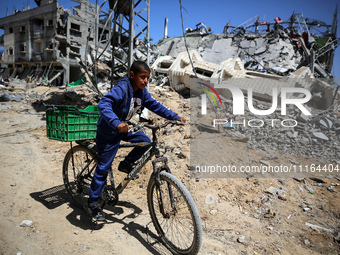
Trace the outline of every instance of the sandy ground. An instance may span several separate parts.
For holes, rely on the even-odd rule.
[[[1,167],[0,212],[2,219],[0,225],[0,254],[171,254],[158,240],[157,234],[152,225],[147,206],[146,191],[151,165],[147,164],[141,177],[129,185],[120,196],[120,202],[114,207],[106,207],[107,224],[95,224],[85,212],[71,203],[63,186],[62,173],[63,158],[69,148],[69,143],[50,140],[46,137],[45,114],[37,100],[73,104],[77,98],[63,96],[65,91],[44,87],[30,89],[9,91],[3,88],[1,94],[6,91],[10,93],[23,91],[27,97],[20,102],[5,102],[0,104],[0,142]],[[190,139],[186,139],[190,129],[189,125],[182,128],[173,128],[160,138],[175,151],[179,147],[187,158],[179,158],[172,152],[167,153],[172,171],[187,187],[195,200],[202,219],[203,229],[203,244],[199,254],[339,254],[340,230],[340,186],[336,186],[340,181],[331,175],[322,179],[325,183],[313,187],[311,179],[305,179],[313,189],[312,194],[304,188],[305,184],[291,178],[280,179],[268,178],[192,178],[189,168]],[[255,161],[265,156],[266,152],[249,150],[245,144],[224,136],[220,138],[230,146],[227,157],[230,162],[244,161],[250,155]],[[165,103],[183,116],[189,119],[189,110],[182,105],[183,100],[174,91],[159,96]],[[23,220],[31,220],[34,224],[29,227],[20,227]],[[279,190],[281,195],[267,193],[271,186]],[[276,155],[278,162],[287,160],[285,155]],[[302,158],[299,162],[312,162],[312,159]],[[326,189],[332,182],[335,192]],[[312,228],[305,223],[316,225],[323,228]]]

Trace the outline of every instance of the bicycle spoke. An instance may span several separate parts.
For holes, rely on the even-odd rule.
[[[196,222],[200,220],[194,217],[192,206],[193,202],[191,197],[191,205],[188,201],[188,195],[185,196],[183,192],[188,192],[182,190],[184,186],[176,178],[176,182],[166,178],[162,178],[158,187],[156,182],[151,179],[150,180],[148,191],[148,199],[151,215],[157,230],[163,238],[165,244],[175,251],[176,253],[183,254],[195,254],[199,248],[201,240],[201,227],[200,223]],[[172,176],[166,173],[162,173],[161,176],[166,175]],[[158,194],[156,190],[159,188],[160,193]],[[160,206],[159,199],[163,202]],[[161,205],[164,212],[161,212]],[[200,236],[196,236],[198,232]],[[200,230],[196,231],[197,227]],[[182,188],[179,187],[180,184]]]
[[[64,183],[67,191],[70,195],[72,199],[78,206],[82,207],[87,201],[91,182],[93,174],[97,164],[96,160],[94,157],[94,153],[82,146],[76,146],[66,154],[64,161],[63,169]]]

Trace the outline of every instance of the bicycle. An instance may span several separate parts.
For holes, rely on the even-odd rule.
[[[173,121],[169,121],[164,124],[154,126],[142,123],[135,125],[132,129],[133,133],[146,127],[152,130],[152,142],[148,143],[122,143],[119,148],[142,146],[150,146],[130,172],[116,188],[112,168],[110,170],[107,183],[104,187],[102,195],[99,201],[103,209],[106,204],[113,206],[117,204],[119,196],[128,184],[141,170],[146,163],[154,156],[157,157],[152,161],[153,171],[150,177],[147,189],[147,199],[148,207],[152,221],[164,245],[174,254],[197,254],[200,248],[202,241],[202,227],[199,213],[194,201],[189,192],[185,187],[171,172],[167,164],[167,158],[161,157],[159,147],[156,131],[170,124],[178,123]],[[64,158],[63,169],[63,179],[65,187],[73,202],[83,209],[87,201],[89,189],[94,171],[96,167],[98,154],[94,143],[90,141],[75,141],[79,144],[73,147],[71,141],[71,147]]]

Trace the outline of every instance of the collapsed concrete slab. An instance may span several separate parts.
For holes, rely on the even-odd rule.
[[[217,90],[219,94],[228,99],[232,98],[231,90],[221,89],[224,85],[235,86],[241,89],[246,96],[250,89],[254,98],[266,101],[272,101],[273,95],[273,88],[280,92],[282,88],[304,88],[309,90],[314,94],[320,93],[320,97],[314,97],[310,103],[311,105],[320,109],[326,109],[331,105],[335,89],[328,83],[315,78],[308,67],[302,67],[288,76],[283,76],[247,70],[244,68],[240,58],[226,60],[219,65],[204,61],[200,54],[193,50],[188,53],[186,52],[179,53],[176,60],[169,56],[165,56],[158,58],[152,66],[151,69],[154,76],[162,74],[168,77],[171,87],[178,92],[186,89],[200,94],[202,92],[199,84],[203,82],[209,84]],[[302,97],[301,93],[291,93],[285,98],[298,98]]]

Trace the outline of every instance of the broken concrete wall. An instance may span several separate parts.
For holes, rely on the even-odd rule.
[[[204,81],[209,82],[209,78],[216,72],[219,67],[217,64],[205,62],[202,57],[195,51],[189,51],[190,57],[189,59],[187,52],[183,52],[176,58],[168,69],[168,75],[171,86],[177,91],[183,90],[184,88],[190,89],[195,81],[192,77],[198,76],[200,80]],[[164,73],[166,72],[166,68],[160,68],[157,66],[165,66],[164,62],[168,62],[170,58],[166,57],[162,57],[157,63],[152,66],[153,73],[161,72]],[[190,58],[193,63],[194,71],[190,61]]]
[[[245,34],[241,35],[234,34],[224,35],[207,35],[203,37],[190,37],[186,38],[187,44],[189,49],[198,51],[203,59],[208,62],[219,64],[230,58],[240,58],[244,66],[249,67],[249,70],[265,70],[275,68],[283,68],[284,71],[295,70],[301,62],[302,56],[298,48],[285,33],[274,33],[273,34],[255,35],[249,35]],[[183,38],[167,38],[158,44],[158,48],[161,54],[176,57],[182,52],[186,50]]]
[[[158,76],[159,74],[163,74],[167,76],[169,75],[169,70],[175,59],[173,57],[169,56],[163,56],[165,57],[160,57],[156,59],[152,66],[151,71],[151,76],[154,77]]]

